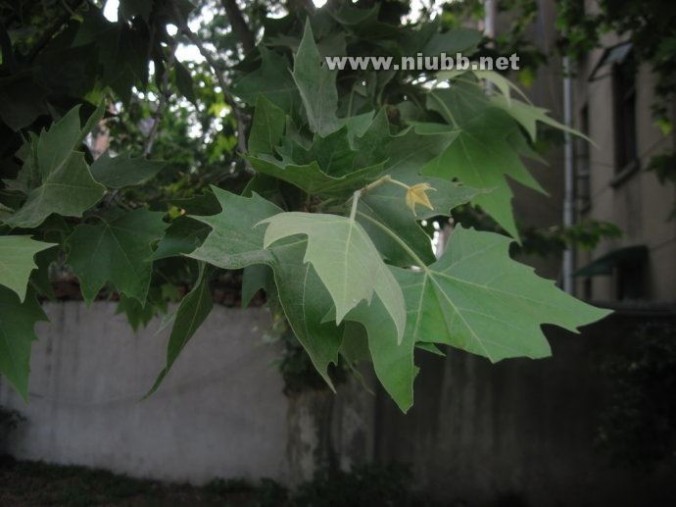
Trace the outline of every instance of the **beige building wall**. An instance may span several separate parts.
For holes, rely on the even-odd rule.
[[[676,191],[674,185],[661,185],[654,173],[645,170],[651,159],[673,147],[673,138],[664,137],[654,122],[651,110],[653,102],[654,77],[646,64],[639,65],[636,77],[636,122],[637,164],[631,168],[620,168],[616,154],[617,140],[615,133],[617,122],[615,79],[612,66],[608,65],[598,69],[594,80],[589,79],[603,55],[604,50],[595,50],[579,63],[575,94],[575,104],[578,129],[583,127],[583,110],[587,108],[588,134],[596,145],[589,150],[589,203],[578,202],[578,220],[591,219],[612,222],[623,231],[622,238],[604,241],[592,252],[578,252],[577,263],[579,267],[623,247],[646,245],[648,254],[642,275],[644,285],[642,294],[635,299],[662,302],[676,302],[676,220],[668,220],[676,201]],[[586,280],[578,280],[578,294],[599,301],[614,301],[622,298],[618,291],[621,267],[615,267],[611,276],[596,276]],[[603,42],[606,48],[623,41],[614,36],[607,36]]]

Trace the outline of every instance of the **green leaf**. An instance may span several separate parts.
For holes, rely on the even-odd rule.
[[[147,85],[148,69],[148,37],[139,29],[124,22],[117,23],[110,23],[106,29],[96,35],[97,42],[99,49],[99,62],[103,69],[103,81],[119,96],[123,103],[128,104],[131,98],[133,85]]]
[[[8,126],[15,131],[28,126],[39,116],[47,112],[45,101],[48,91],[42,86],[36,82],[36,77],[34,71],[24,70],[9,76],[0,78],[0,119]]]
[[[513,195],[507,181],[507,176],[519,183],[535,190],[546,193],[528,171],[515,148],[511,136],[521,135],[515,122],[504,112],[496,108],[487,108],[479,113],[461,129],[459,135],[449,146],[444,153],[428,164],[422,170],[422,174],[452,180],[456,178],[470,187],[486,189],[492,191],[476,195],[473,203],[479,205],[488,213],[513,237],[518,238],[518,232],[514,219],[511,202]]]
[[[435,263],[418,271],[391,268],[404,291],[408,315],[406,332],[417,342],[445,344],[486,357],[494,363],[504,358],[519,357],[542,358],[550,355],[550,347],[541,329],[541,324],[552,324],[571,331],[605,317],[611,312],[587,305],[556,288],[553,282],[538,277],[531,268],[510,260],[508,250],[511,239],[501,235],[457,227],[450,239],[446,253]]]
[[[157,173],[169,164],[163,161],[155,161],[142,158],[133,158],[128,154],[119,155],[114,157],[109,156],[109,152],[105,152],[91,165],[91,173],[95,180],[109,188],[114,189],[118,189],[130,186],[141,185],[154,177]]]
[[[168,344],[166,364],[146,396],[147,397],[154,393],[159,387],[181,352],[197,330],[205,320],[213,308],[213,300],[208,281],[212,270],[201,263],[198,278],[193,288],[181,302],[175,316],[174,322]]]
[[[83,212],[98,202],[105,192],[105,188],[93,179],[82,153],[74,151],[79,145],[86,132],[81,130],[78,112],[79,106],[72,109],[59,121],[52,125],[49,131],[43,131],[38,138],[33,138],[31,142],[31,154],[24,164],[22,172],[32,185],[25,203],[15,214],[4,220],[10,227],[32,228],[37,227],[52,213],[73,217],[81,217]]]
[[[190,72],[185,65],[178,61],[175,61],[174,66],[176,87],[181,94],[191,103],[196,104],[196,99],[192,77]]]
[[[275,282],[278,290],[278,297],[285,315],[294,333],[307,352],[314,366],[330,387],[334,389],[328,370],[330,363],[337,364],[343,331],[335,322],[325,320],[326,315],[334,310],[332,298],[311,264],[302,261],[307,245],[306,239],[276,246],[273,250],[274,261],[273,266]]]
[[[156,297],[150,297],[143,303],[142,303],[121,293],[119,302],[116,309],[116,314],[124,314],[133,330],[136,331],[141,327],[145,327],[159,312],[166,312],[166,302],[159,297],[161,294],[157,294]],[[151,290],[157,293],[160,293],[160,287],[152,287]]]
[[[295,83],[289,71],[287,60],[282,56],[260,45],[256,48],[260,54],[261,64],[257,70],[246,74],[234,84],[233,93],[252,106],[257,103],[259,97],[263,96],[289,115],[294,112],[300,101]]]
[[[224,269],[240,269],[251,264],[272,262],[271,253],[263,249],[263,229],[255,227],[261,221],[283,211],[270,202],[255,194],[249,199],[220,189],[216,187],[212,187],[213,192],[220,204],[222,209],[221,213],[213,216],[192,216],[192,218],[210,226],[212,230],[202,245],[187,256],[195,259],[204,261]]]
[[[387,309],[378,295],[375,295],[370,305],[363,302],[348,313],[346,320],[360,323],[363,327],[367,337],[368,348],[377,378],[388,393],[404,413],[413,405],[413,383],[418,370],[414,363],[414,350],[415,342],[412,333],[404,334],[401,343],[398,338],[398,330]],[[346,327],[346,333],[359,333],[348,323]]]
[[[273,274],[269,266],[260,264],[245,267],[242,276],[241,303],[243,308],[246,308],[251,302],[258,291],[268,289],[271,285],[273,278]]]
[[[273,154],[276,147],[279,145],[285,130],[286,121],[286,117],[285,113],[271,102],[264,96],[259,96],[256,104],[254,117],[248,142],[248,148],[250,153],[255,154]]]
[[[423,130],[426,124],[417,124],[389,138],[384,146],[385,153],[388,158],[384,170],[399,180],[409,176],[419,175],[424,166],[441,154],[453,141],[458,133],[450,131],[446,128],[441,131],[427,133]],[[373,149],[373,147],[364,146],[363,149]]]
[[[19,297],[22,302],[25,298],[28,281],[31,273],[37,266],[34,261],[34,257],[37,253],[57,245],[51,243],[47,243],[36,241],[27,236],[0,236],[0,284],[14,291]]]
[[[24,302],[20,301],[16,294],[4,287],[0,287],[0,371],[23,398],[27,401],[30,366],[30,357],[32,341],[38,340],[33,328],[37,321],[46,321],[47,317],[33,295],[29,295]]]
[[[434,209],[419,208],[416,217],[405,205],[405,189],[392,184],[383,184],[363,194],[359,202],[357,219],[367,232],[383,256],[392,264],[403,267],[410,266],[413,261],[408,253],[402,248],[400,244],[382,230],[375,221],[394,231],[400,240],[405,242],[425,263],[432,263],[435,259],[430,238],[419,225],[419,220],[427,219],[437,216],[449,216],[452,209],[468,202],[477,196],[480,191],[445,180],[430,177],[410,176],[400,180],[409,185],[428,183],[435,189],[427,194]]]
[[[580,137],[590,142],[593,142],[577,130],[570,128],[551,117],[547,109],[541,108],[516,99],[508,100],[504,97],[500,96],[496,96],[491,99],[492,103],[506,112],[522,125],[533,142],[537,137],[537,126],[538,122],[542,123],[551,127]]]
[[[316,160],[306,164],[298,164],[286,162],[269,155],[262,155],[258,157],[246,157],[256,171],[262,174],[277,178],[292,184],[310,194],[317,195],[341,195],[349,193],[376,179],[383,171],[385,165],[384,161],[336,176],[328,174],[322,169]],[[327,156],[332,152],[325,152]]]
[[[140,302],[145,303],[151,279],[153,244],[162,237],[167,225],[162,219],[163,213],[140,209],[129,212],[121,212],[98,218],[100,222],[96,225],[84,224],[78,226],[67,240],[68,255],[67,260],[80,280],[80,285],[84,299],[89,305],[108,281],[121,293]]]
[[[349,218],[333,215],[292,212],[276,215],[262,222],[267,225],[263,244],[267,248],[278,240],[295,235],[305,235],[308,239],[304,261],[312,265],[329,292],[336,306],[336,320],[339,324],[348,312],[363,300],[370,302],[374,293],[379,296],[397,328],[399,340],[402,336],[405,324],[405,314],[403,298],[400,289],[368,235],[360,225]]]
[[[443,33],[435,33],[421,51],[426,56],[439,56],[442,52],[449,56],[455,57],[456,53],[463,53],[465,56],[474,52],[481,41],[483,35],[480,31],[473,29],[458,27]]]
[[[294,60],[293,78],[298,88],[306,113],[309,124],[312,131],[321,135],[327,135],[336,130],[341,126],[336,114],[338,107],[338,95],[336,85],[337,71],[329,70],[325,64],[315,43],[310,23],[306,23],[304,34]]]
[[[159,243],[152,257],[155,260],[190,254],[202,244],[209,234],[211,227],[192,218],[187,216],[180,216],[171,223]]]

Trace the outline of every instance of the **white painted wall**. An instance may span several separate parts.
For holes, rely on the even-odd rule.
[[[0,404],[20,411],[27,419],[9,439],[9,452],[17,458],[100,467],[134,476],[201,483],[216,477],[270,477],[286,483],[287,399],[282,393],[283,382],[273,362],[279,356],[273,345],[263,343],[262,337],[270,321],[265,309],[240,310],[217,307],[184,350],[158,392],[145,401],[140,401],[163,366],[168,329],[156,334],[159,323],[154,321],[147,329],[134,334],[123,316],[115,314],[115,303],[95,303],[89,308],[78,302],[46,304],[45,309],[52,323],[38,325],[39,340],[33,347],[30,399],[28,406],[0,378]]]

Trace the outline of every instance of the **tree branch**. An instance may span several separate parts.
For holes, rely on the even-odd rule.
[[[150,155],[159,132],[159,128],[165,111],[167,107],[170,95],[169,86],[169,73],[175,61],[175,51],[176,47],[175,44],[169,46],[169,54],[167,60],[167,64],[165,68],[161,83],[158,83],[159,98],[157,108],[153,115],[153,124],[144,144],[143,154],[147,159]]]
[[[76,11],[85,3],[84,0],[77,0],[71,5],[65,2],[60,4],[66,12],[62,13],[57,19],[40,37],[31,50],[27,57],[28,61],[33,61],[37,56],[48,44],[52,39],[63,27],[71,18]]]
[[[237,134],[238,150],[242,156],[247,152],[246,137],[246,116],[238,106],[234,98],[230,92],[224,78],[222,70],[213,56],[205,47],[201,40],[192,32],[184,21],[179,28],[189,41],[196,46],[211,68],[220,87],[225,101],[231,109],[235,117],[237,125]],[[248,162],[246,167],[250,169]]]
[[[304,11],[310,15],[315,12],[315,8],[314,4],[312,0],[287,0],[287,9],[289,13],[293,13],[299,11]]]
[[[224,7],[231,26],[234,33],[237,38],[241,43],[245,52],[251,52],[255,47],[255,35],[249,27],[238,6],[236,0],[221,0]]]

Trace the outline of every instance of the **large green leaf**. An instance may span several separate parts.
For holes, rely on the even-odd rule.
[[[213,216],[192,216],[192,218],[210,226],[212,230],[199,248],[187,255],[195,259],[201,260],[224,269],[240,269],[248,265],[272,262],[271,253],[263,249],[263,228],[255,227],[261,221],[283,211],[272,203],[255,194],[250,198],[242,197],[212,186],[213,192],[220,204],[222,209],[221,213]]]
[[[166,364],[146,396],[150,395],[157,390],[185,346],[207,317],[213,307],[213,301],[210,287],[208,281],[212,269],[201,263],[198,278],[193,288],[181,302],[174,318],[174,322],[168,343]]]
[[[101,217],[97,225],[85,224],[79,225],[67,240],[68,255],[67,260],[80,280],[81,291],[86,302],[91,303],[105,284],[109,282],[120,292],[144,304],[146,300],[152,273],[152,245],[161,238],[167,225],[162,219],[163,213],[140,209],[129,212],[121,212]]]
[[[33,295],[29,295],[22,303],[14,292],[0,285],[0,371],[26,401],[28,396],[28,384],[30,368],[29,362],[32,342],[37,339],[34,330],[35,323],[39,321],[46,321],[47,318]]]
[[[362,301],[370,302],[374,294],[378,295],[397,328],[399,340],[403,335],[405,320],[404,302],[401,290],[362,226],[352,219],[334,215],[291,212],[276,215],[262,222],[268,226],[265,231],[264,244],[266,248],[281,239],[297,235],[308,236],[307,247],[304,260],[312,265],[331,296],[336,307],[336,320],[339,324],[348,312]]]
[[[107,151],[97,159],[91,166],[91,173],[95,180],[109,188],[114,189],[143,184],[154,177],[157,173],[168,165],[168,162],[150,160],[143,158],[131,158],[129,154],[119,155],[112,158]]]
[[[451,237],[446,252],[437,262],[418,271],[392,268],[404,292],[408,315],[406,332],[417,342],[445,344],[489,358],[493,363],[505,358],[518,357],[542,358],[550,355],[550,347],[541,329],[541,324],[553,324],[571,331],[609,315],[608,311],[595,308],[572,297],[555,287],[554,283],[538,277],[531,268],[510,260],[508,252],[510,239],[505,236],[458,227]]]
[[[375,295],[369,305],[363,302],[347,314],[346,319],[345,340],[350,333],[357,336],[349,336],[353,340],[364,340],[359,335],[359,330],[349,324],[354,321],[362,325],[365,333],[369,351],[376,375],[384,388],[404,413],[413,405],[413,385],[417,370],[414,361],[414,352],[415,344],[414,335],[410,333],[405,333],[399,342],[397,328],[379,296]]]
[[[289,114],[295,111],[300,101],[295,83],[290,73],[287,60],[282,56],[268,49],[264,46],[258,46],[257,50],[260,54],[261,64],[257,70],[246,74],[234,83],[234,93],[247,103],[253,106],[262,95],[285,112]]]
[[[309,124],[312,131],[321,135],[327,135],[341,126],[336,114],[338,103],[338,95],[336,85],[337,71],[328,69],[315,43],[310,23],[306,23],[304,34],[294,60],[293,77],[301,96]]]
[[[255,154],[273,154],[275,148],[279,145],[285,130],[286,120],[286,116],[283,110],[278,107],[262,95],[257,98],[254,117],[248,142],[248,148],[250,153]]]
[[[55,244],[36,241],[27,236],[13,236],[0,236],[0,285],[7,287],[16,293],[22,302],[24,300],[26,293],[28,281],[31,273],[37,266],[34,260],[34,256],[39,252],[55,246]]]
[[[96,39],[99,50],[99,62],[103,70],[103,80],[120,98],[126,105],[131,99],[133,85],[146,85],[148,77],[148,38],[137,26],[129,26],[126,22],[109,23],[105,30],[97,34]]]
[[[401,181],[410,185],[428,183],[433,188],[427,194],[434,209],[418,208],[416,216],[405,204],[405,189],[393,184],[383,184],[363,194],[359,202],[357,218],[381,253],[390,263],[403,267],[410,266],[413,262],[410,256],[395,239],[383,231],[379,223],[396,232],[399,240],[403,241],[426,263],[433,263],[435,259],[429,235],[420,226],[419,221],[437,216],[449,216],[450,210],[475,198],[479,191],[475,189],[437,178],[414,176],[402,177]]]
[[[528,187],[544,192],[542,188],[527,170],[511,140],[511,136],[520,135],[517,124],[502,110],[491,107],[482,110],[460,130],[457,137],[442,154],[423,168],[422,174],[451,180],[456,178],[466,185],[491,191],[477,195],[473,202],[481,207],[488,213],[510,234],[516,238],[518,234],[511,205],[513,194],[506,177],[510,178]]]
[[[64,216],[81,217],[83,212],[98,202],[105,192],[105,187],[95,181],[92,176],[81,152],[76,151],[90,127],[89,123],[81,130],[78,111],[79,106],[72,109],[47,131],[43,131],[38,138],[32,139],[30,154],[22,169],[24,180],[29,186],[27,200],[19,210],[4,222],[12,227],[33,228],[41,224],[50,214],[54,213]]]
[[[503,96],[494,96],[491,101],[493,104],[502,109],[515,119],[528,133],[532,141],[535,141],[537,136],[537,123],[542,123],[558,130],[579,136],[589,141],[589,139],[574,129],[568,127],[552,118],[547,109],[541,108],[516,99],[509,100]]]
[[[327,369],[331,363],[337,364],[343,330],[333,321],[327,321],[325,317],[330,313],[335,311],[332,298],[311,264],[302,260],[307,247],[307,241],[303,239],[278,245],[272,250],[274,258],[273,269],[279,300],[285,315],[294,333],[307,352],[314,366],[330,387],[334,388]]]
[[[383,172],[384,162],[361,168],[351,173],[336,177],[326,174],[315,161],[305,165],[290,164],[279,160],[271,156],[264,155],[257,157],[246,157],[257,172],[280,179],[294,185],[310,194],[317,195],[341,195],[348,194],[374,180]]]
[[[188,216],[180,216],[171,223],[159,243],[152,257],[155,260],[189,254],[199,247],[202,244],[209,234],[211,227]]]

